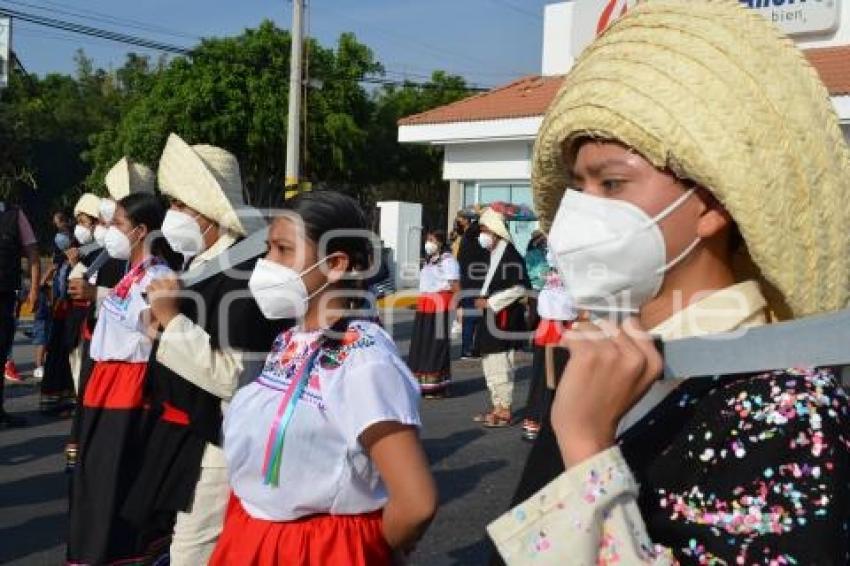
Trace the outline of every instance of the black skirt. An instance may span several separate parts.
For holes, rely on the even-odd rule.
[[[109,564],[117,562],[132,564],[146,564],[154,562],[168,548],[168,533],[137,528],[121,514],[128,493],[142,465],[143,448],[150,431],[149,415],[142,395],[145,364],[97,363],[88,381],[80,409],[78,460],[71,481],[69,530],[67,556],[69,562],[85,564]]]
[[[431,313],[417,311],[414,321],[408,364],[418,381],[423,395],[439,395],[447,392],[451,380],[450,361],[450,311]]]
[[[61,409],[68,403],[73,404],[74,392],[74,387],[69,358],[69,352],[65,339],[65,331],[67,320],[67,312],[64,306],[58,305],[54,310],[54,316],[51,322],[44,369],[44,374],[41,384],[40,409],[44,412],[48,412]]]

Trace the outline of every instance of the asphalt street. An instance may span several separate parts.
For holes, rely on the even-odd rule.
[[[453,348],[453,390],[450,399],[422,401],[423,425],[422,436],[440,492],[441,505],[437,517],[412,558],[411,564],[427,566],[488,564],[490,551],[484,529],[486,524],[505,511],[522,468],[529,446],[521,437],[519,425],[508,429],[487,430],[472,422],[472,416],[486,408],[486,392],[480,361],[459,361],[459,342]],[[36,566],[61,564],[64,557],[68,477],[65,473],[63,452],[70,421],[43,417],[38,412],[38,387],[29,378],[24,384],[6,384],[7,409],[28,418],[31,424],[24,429],[0,430],[0,564]],[[407,354],[412,324],[412,311],[392,311],[391,316],[385,318],[402,353]],[[20,369],[30,376],[33,368],[33,349],[20,333],[15,340],[14,357]],[[530,354],[518,353],[517,360],[520,368],[515,396],[523,405],[528,387]]]

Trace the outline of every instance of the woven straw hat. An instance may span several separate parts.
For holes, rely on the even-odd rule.
[[[105,178],[105,184],[111,198],[117,201],[133,193],[143,192],[154,193],[155,177],[153,171],[143,164],[134,162],[127,157],[123,157],[110,169]]]
[[[506,241],[513,241],[508,230],[502,215],[491,208],[486,208],[479,218],[479,225],[485,226],[495,234]]]
[[[78,214],[83,213],[95,219],[99,218],[101,198],[91,193],[84,193],[78,200],[74,207],[73,212],[75,218]]]
[[[251,210],[244,203],[239,165],[235,156],[223,149],[208,145],[198,145],[190,146],[173,132],[169,137],[159,163],[158,177],[160,189],[164,194],[181,201],[234,234],[244,236],[248,231],[240,216]]]
[[[732,215],[747,245],[736,267],[739,277],[759,277],[774,313],[779,319],[837,310],[847,306],[850,284],[850,211],[847,201],[850,178],[850,154],[824,85],[796,47],[763,17],[731,0],[647,0],[615,23],[581,54],[546,115],[535,146],[532,171],[536,209],[548,227],[568,182],[564,153],[574,151],[577,139],[589,137],[619,141],[637,151],[658,168],[665,168],[710,190]]]

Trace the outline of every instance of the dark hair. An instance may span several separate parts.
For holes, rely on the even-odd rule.
[[[353,230],[362,231],[363,235],[341,236],[328,239],[325,251],[329,254],[337,252],[345,253],[349,259],[349,270],[365,271],[369,269],[373,252],[370,238],[365,237],[369,227],[366,216],[357,201],[348,195],[333,190],[317,190],[304,193],[284,202],[282,208],[296,214],[302,219],[307,237],[312,241],[318,243],[324,235],[334,230]]]
[[[70,223],[71,218],[71,214],[69,212],[66,208],[61,208],[54,211],[53,216],[54,219],[57,218],[64,223]]]
[[[446,236],[445,231],[441,230],[431,230],[426,233],[426,239],[430,236],[437,241],[441,253],[447,251],[447,240]]]
[[[143,225],[147,227],[149,234],[160,230],[165,216],[166,208],[157,196],[149,193],[133,193],[119,200],[117,204],[123,208],[128,218],[133,226]],[[177,270],[181,268],[183,261],[183,257],[172,250],[164,237],[160,234],[150,240],[151,254],[164,260],[172,269]]]

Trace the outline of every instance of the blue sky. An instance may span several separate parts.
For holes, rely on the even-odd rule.
[[[324,45],[331,45],[342,31],[351,31],[374,50],[394,79],[403,76],[416,80],[438,68],[466,76],[471,82],[484,86],[497,85],[540,70],[543,7],[554,0],[311,0],[309,21],[310,33]],[[284,28],[289,27],[291,3],[286,0],[0,0],[0,7],[59,18],[188,47],[199,36],[234,35],[268,17]],[[13,45],[29,72],[72,72],[74,51],[80,46],[100,67],[120,66],[127,51],[147,52],[141,49],[37,26],[20,20],[14,24]]]

